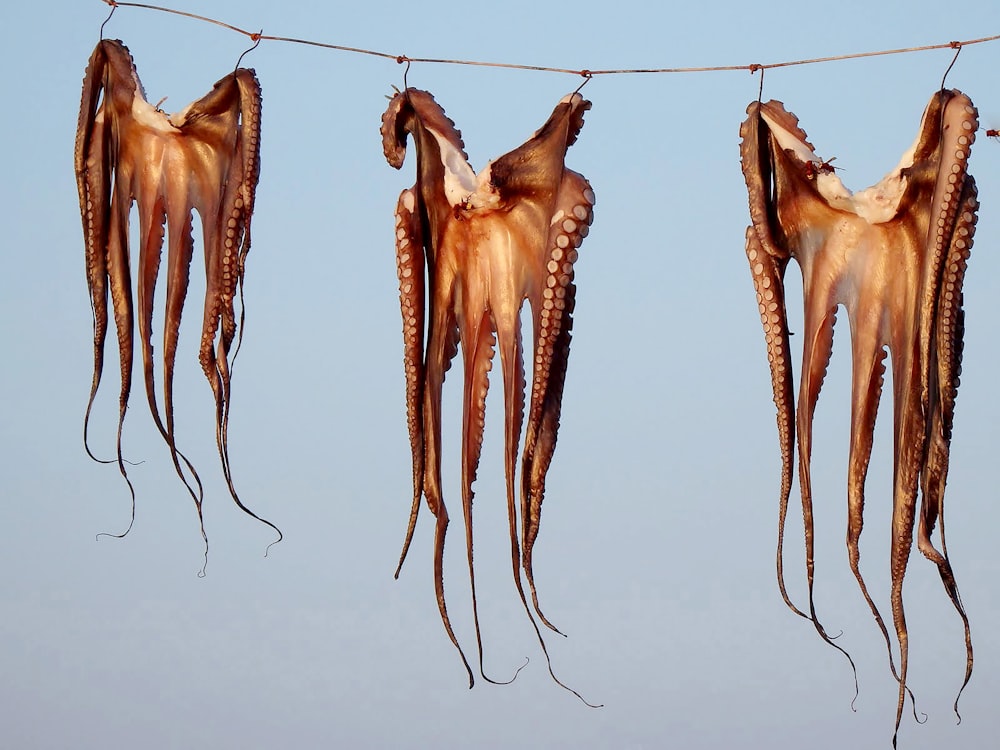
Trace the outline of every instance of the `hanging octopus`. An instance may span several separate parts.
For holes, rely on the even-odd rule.
[[[94,324],[94,370],[84,427],[84,444],[93,459],[87,437],[90,415],[102,376],[109,296],[117,330],[121,377],[116,461],[132,495],[133,519],[135,495],[122,454],[122,433],[132,378],[134,328],[138,327],[147,400],[155,425],[169,448],[174,467],[194,501],[208,552],[202,515],[203,486],[192,464],[176,446],[173,403],[173,378],[180,322],[193,254],[192,211],[197,209],[202,223],[206,276],[206,292],[199,360],[215,397],[217,446],[229,491],[240,509],[278,530],[243,505],[233,485],[228,452],[228,429],[231,369],[242,331],[243,311],[237,324],[234,301],[238,291],[241,298],[246,257],[250,247],[250,225],[259,173],[260,88],[252,70],[240,68],[218,81],[210,93],[172,116],[147,102],[128,49],[119,41],[101,40],[93,52],[84,79],[75,150],[75,163],[86,251],[86,268]],[[163,413],[158,405],[154,381],[152,333],[154,288],[160,268],[165,228],[169,237],[166,264],[165,317],[163,336]],[[139,218],[136,303],[133,298],[129,241],[129,213],[135,201]]]
[[[594,193],[585,178],[563,166],[566,149],[575,142],[591,103],[575,93],[562,98],[546,123],[523,145],[492,162],[477,175],[469,164],[459,131],[428,92],[410,89],[395,94],[382,118],[381,132],[386,160],[396,168],[402,167],[408,134],[414,138],[417,162],[415,187],[402,191],[396,210],[396,250],[403,324],[407,412],[413,471],[413,498],[408,528],[396,576],[406,556],[423,496],[436,520],[433,563],[436,597],[445,630],[461,656],[472,687],[473,673],[450,624],[443,589],[443,553],[449,517],[441,490],[441,404],[443,379],[460,344],[463,353],[464,385],[461,462],[462,502],[480,673],[486,679],[476,600],[472,545],[472,491],[482,446],[488,376],[495,350],[499,349],[505,400],[505,475],[513,574],[518,593],[544,650],[545,644],[527,601],[521,578],[523,568],[538,619],[557,632],[539,608],[532,568],[532,549],[538,533],[547,472],[556,445],[575,297],[574,264],[593,218]],[[520,539],[517,532],[516,463],[525,406],[520,311],[527,299],[533,323],[532,383],[520,477]]]
[[[853,378],[849,464],[847,544],[851,569],[886,641],[891,669],[899,684],[895,731],[899,728],[907,688],[908,638],[901,590],[916,526],[917,548],[937,566],[945,588],[964,625],[967,654],[964,688],[971,676],[973,660],[969,626],[945,547],[943,520],[944,493],[963,342],[962,285],[977,219],[977,190],[966,168],[978,124],[976,111],[967,95],[945,89],[933,95],[923,115],[918,137],[897,166],[877,185],[852,195],[831,168],[815,154],[796,118],[780,102],[752,103],[741,129],[741,154],[752,222],[746,233],[748,255],[766,339],[781,452],[781,477],[777,571],[782,598],[796,613],[811,620],[822,637],[829,642],[813,603],[814,551],[810,467],[813,415],[831,353],[837,307],[843,305],[850,323]],[[897,673],[888,630],[858,567],[865,483],[885,368],[886,348],[891,355],[894,420],[894,457],[890,601],[900,659]],[[798,471],[804,521],[809,614],[794,606],[786,593],[782,569],[782,541],[791,482],[796,431],[798,438]],[[793,257],[802,269],[804,302],[803,359],[797,414],[794,400],[783,274]],[[940,550],[931,542],[932,531],[940,520]]]

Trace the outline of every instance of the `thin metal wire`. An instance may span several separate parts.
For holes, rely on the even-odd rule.
[[[948,75],[957,60],[959,55],[961,52],[963,47],[961,42],[952,42],[951,45],[956,51],[942,78],[940,89],[945,89],[945,82]]]
[[[104,29],[107,24],[111,18],[114,14],[117,7],[117,3],[112,2],[107,3],[111,6],[111,11],[107,17],[101,25],[100,30],[100,39],[103,40],[104,36]],[[107,2],[109,0],[104,0]]]
[[[243,59],[247,54],[255,49],[259,46],[261,39],[261,35],[263,30],[257,34],[250,36],[253,41],[253,45],[247,49],[242,53],[238,59],[236,64],[235,69],[238,69]]]
[[[757,100],[758,105],[760,105],[762,101],[763,88],[764,84],[765,68],[759,66],[760,77],[759,88]],[[751,68],[751,75],[755,72],[752,66]]]
[[[271,41],[297,44],[378,57],[399,62],[476,66],[577,75],[588,79],[600,75],[691,73],[710,72],[747,71],[752,73],[769,69],[934,50],[949,49],[960,50],[965,46],[1000,40],[1000,34],[963,41],[953,41],[937,44],[856,53],[780,62],[721,66],[654,68],[578,69],[498,62],[437,58],[421,58],[304,39],[255,33],[216,19],[170,8],[143,3],[102,0],[106,4],[114,7],[130,7],[146,9],[177,15],[212,24],[245,35],[256,41]]]
[[[405,62],[406,66],[403,74],[403,78],[404,90],[409,89],[407,78],[410,69],[411,61],[404,56],[397,57],[397,63],[401,64]]]

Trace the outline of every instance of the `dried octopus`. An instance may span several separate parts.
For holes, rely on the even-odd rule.
[[[102,375],[110,303],[117,330],[121,376],[116,462],[131,491],[134,512],[135,494],[122,457],[122,434],[132,378],[135,327],[139,336],[147,401],[156,427],[168,445],[175,469],[194,500],[207,549],[202,513],[203,486],[191,462],[177,448],[174,423],[173,378],[181,316],[188,289],[193,250],[192,211],[197,209],[203,228],[206,287],[199,361],[215,396],[217,446],[229,491],[240,509],[277,530],[242,504],[233,485],[228,450],[231,360],[238,351],[243,311],[237,323],[235,299],[242,289],[259,168],[261,93],[254,71],[240,68],[220,79],[208,94],[172,116],[147,102],[129,51],[120,41],[101,40],[91,55],[84,81],[75,150],[75,164],[85,242],[87,280],[91,298],[94,332],[94,372],[84,425],[84,440],[89,456],[88,425]],[[160,268],[165,229],[168,236],[163,344],[163,413],[158,405],[154,380],[152,333],[154,291]],[[138,207],[140,248],[135,264],[137,274],[136,298],[133,302],[129,240],[129,215],[133,202]]]
[[[477,175],[469,164],[460,134],[428,92],[408,88],[394,96],[381,122],[385,158],[396,168],[402,167],[408,134],[415,141],[417,184],[401,193],[396,210],[396,250],[403,324],[407,412],[413,471],[412,509],[399,566],[403,566],[423,496],[436,520],[433,564],[436,596],[442,621],[468,672],[471,687],[474,676],[450,623],[443,588],[443,554],[449,517],[441,489],[441,398],[445,373],[462,345],[464,385],[461,466],[462,499],[473,613],[482,675],[483,652],[476,601],[472,545],[472,491],[482,447],[488,377],[495,351],[499,349],[505,400],[505,476],[513,574],[516,587],[544,651],[546,644],[528,605],[520,574],[523,569],[538,619],[557,632],[539,608],[532,567],[532,550],[538,533],[546,476],[556,444],[569,349],[575,296],[574,263],[593,218],[594,193],[585,178],[564,166],[565,153],[577,138],[590,103],[575,93],[562,98],[545,124],[525,144],[490,163]],[[520,313],[526,299],[532,313],[534,353],[532,383],[520,477],[520,539],[517,532],[516,464],[525,406]]]
[[[766,339],[781,452],[781,479],[777,571],[782,597],[795,612],[811,620],[823,638],[830,641],[816,614],[813,599],[813,521],[810,470],[813,414],[831,354],[836,311],[843,304],[851,326],[853,371],[852,408],[848,480],[848,550],[851,569],[885,639],[892,671],[900,683],[895,728],[898,733],[907,688],[908,636],[901,590],[916,526],[917,548],[936,565],[945,588],[964,625],[967,654],[964,688],[971,676],[973,657],[969,626],[944,542],[943,501],[963,343],[962,285],[972,244],[978,209],[976,185],[966,169],[979,121],[969,97],[952,89],[934,93],[923,115],[917,139],[894,170],[873,187],[852,195],[829,165],[815,154],[796,118],[778,101],[752,103],[741,129],[741,154],[752,222],[746,233],[746,246]],[[897,673],[887,628],[858,567],[865,483],[885,365],[886,348],[891,353],[894,420],[894,468],[890,565],[892,615],[900,659]],[[782,543],[797,432],[798,470],[804,520],[809,605],[807,614],[793,605],[785,589],[782,566]],[[803,361],[797,408],[794,402],[783,274],[793,257],[801,267],[804,299]],[[930,537],[940,521],[940,551]]]

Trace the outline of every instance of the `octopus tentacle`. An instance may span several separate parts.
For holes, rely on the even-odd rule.
[[[245,323],[244,284],[246,260],[251,246],[251,222],[255,206],[256,192],[260,171],[260,137],[262,96],[260,85],[255,75],[248,69],[238,69],[235,74],[240,93],[241,145],[242,149],[240,194],[243,204],[239,217],[240,225],[236,227],[230,219],[227,231],[233,230],[237,238],[242,233],[237,266],[237,275],[240,304],[240,318],[237,326],[234,319],[223,323],[235,326],[237,341],[232,357],[234,362],[241,346]],[[227,334],[232,341],[231,331]]]
[[[274,530],[278,536],[268,547],[282,540],[282,532],[271,522],[249,509],[241,500],[234,486],[228,450],[228,428],[231,399],[231,352],[236,330],[235,299],[238,290],[241,299],[239,332],[242,336],[245,309],[242,303],[245,265],[251,242],[250,227],[259,170],[261,96],[259,83],[251,70],[241,69],[217,82],[212,92],[187,114],[188,121],[194,120],[200,128],[212,127],[225,133],[223,149],[233,155],[220,204],[204,211],[212,220],[204,222],[206,251],[206,274],[214,294],[206,295],[200,360],[216,399],[216,440],[224,475],[231,497],[241,510]],[[240,127],[232,127],[238,114]],[[218,338],[213,356],[212,344]]]
[[[874,430],[884,378],[886,353],[884,349],[873,351],[864,350],[857,344],[858,336],[853,336],[852,411],[848,474],[848,522],[847,541],[849,565],[853,574],[886,643],[891,672],[898,678],[888,630],[884,620],[868,589],[860,569],[860,539],[863,528],[863,515],[865,500],[865,481],[872,452]]]
[[[443,556],[449,517],[441,490],[440,463],[441,435],[440,431],[442,388],[446,371],[451,360],[447,355],[453,344],[456,325],[454,316],[444,315],[432,319],[428,336],[427,351],[426,378],[424,386],[424,492],[430,512],[435,516],[435,534],[433,548],[433,572],[435,592],[441,618],[447,634],[458,652],[468,674],[470,689],[474,683],[473,672],[453,630],[447,610],[443,580]],[[451,284],[447,283],[434,290],[434,294],[450,300],[451,296]]]
[[[413,488],[412,504],[404,542],[394,577],[398,578],[412,540],[418,515],[423,488],[424,456],[423,411],[424,365],[424,262],[423,235],[416,207],[416,197],[413,190],[408,189],[401,192],[396,211],[396,256],[400,303],[403,322],[404,356],[404,367],[406,386],[407,423],[411,449]]]
[[[795,445],[794,391],[784,288],[784,275],[790,253],[775,246],[781,235],[772,238],[772,230],[781,233],[770,196],[771,170],[770,145],[766,130],[760,126],[759,104],[755,102],[747,108],[748,118],[741,127],[741,160],[748,190],[752,224],[746,231],[746,250],[756,294],[761,322],[764,329],[779,440],[781,467],[780,476],[778,534],[776,553],[776,573],[780,594],[787,607],[797,615],[809,619],[808,615],[791,602],[784,579],[783,553],[785,525],[792,482]]]
[[[916,392],[916,379],[907,373],[909,363],[906,356],[899,358],[899,367],[894,366],[894,378],[897,371],[901,371],[900,380],[908,379],[912,382],[902,386],[908,390],[903,399],[903,413],[896,419],[895,441],[900,450],[895,472],[892,521],[892,536],[890,554],[890,602],[900,653],[899,687],[893,743],[894,748],[903,710],[908,669],[908,633],[902,595],[902,584],[905,576],[912,544],[915,516],[915,500],[918,488],[919,457],[914,455],[918,443],[917,436],[923,433],[925,427],[923,418],[918,409],[906,408]]]
[[[860,538],[863,528],[863,515],[865,500],[865,482],[873,446],[874,431],[878,408],[884,380],[886,351],[880,347],[874,350],[859,343],[863,337],[858,333],[852,332],[852,354],[853,358],[851,431],[848,472],[848,520],[847,543],[849,565],[885,643],[891,673],[898,683],[900,676],[896,664],[889,632],[885,620],[871,595],[860,568]],[[916,713],[915,695],[907,688],[913,708],[914,718],[920,721]]]
[[[497,333],[503,379],[505,412],[504,471],[512,570],[516,590],[531,622],[535,625],[521,579],[521,551],[517,526],[516,485],[517,455],[523,426],[525,401],[524,392],[526,383],[523,361],[523,342],[519,325],[520,306],[509,319],[500,318],[497,322]]]
[[[814,556],[814,522],[811,471],[813,420],[818,399],[832,355],[833,336],[836,319],[836,306],[830,306],[829,290],[821,287],[810,290],[807,283],[806,295],[814,290],[820,298],[828,300],[825,305],[822,301],[807,308],[803,326],[806,334],[803,349],[803,369],[798,400],[799,406],[797,427],[799,447],[799,478],[803,518],[809,612],[808,617],[823,640],[843,654],[850,663],[855,681],[855,697],[858,692],[857,674],[853,659],[847,651],[832,641],[836,638],[829,635],[816,614],[814,595],[815,563]]]
[[[574,266],[579,254],[578,249],[589,232],[596,200],[589,183],[581,176],[567,171],[573,178],[564,181],[550,225],[545,279],[535,312],[537,319],[531,395],[523,461],[521,510],[523,543],[522,562],[531,593],[534,608],[542,622],[555,632],[559,632],[540,610],[534,578],[532,553],[540,525],[540,514],[545,491],[545,478],[554,453],[561,409],[561,403],[570,346],[573,308],[575,303]]]
[[[944,267],[942,283],[945,293],[940,301],[937,340],[941,352],[936,373],[939,406],[932,414],[927,470],[922,477],[921,493],[922,501],[917,533],[918,547],[927,558],[936,564],[944,587],[963,623],[967,656],[965,676],[955,701],[954,710],[958,715],[958,700],[972,677],[973,653],[970,624],[962,602],[949,558],[945,539],[943,499],[949,460],[949,445],[961,368],[964,327],[961,289],[974,235],[978,205],[976,185],[971,176],[966,182],[959,204],[960,208]],[[940,553],[934,546],[929,537],[936,523],[940,524]]]
[[[164,436],[169,448],[176,472],[181,478],[194,502],[204,543],[208,547],[202,508],[203,498],[202,484],[197,471],[193,472],[193,481],[197,488],[191,485],[184,476],[180,465],[176,439],[174,412],[174,376],[182,310],[189,286],[189,270],[193,255],[192,221],[189,208],[184,204],[173,210],[168,209],[167,220],[169,238],[168,246],[165,313],[163,338],[164,406],[166,432]]]
[[[472,294],[466,294],[463,300],[465,310],[464,323],[460,326],[465,375],[464,382],[461,476],[463,515],[465,527],[466,548],[471,594],[474,627],[477,643],[480,674],[489,682],[498,682],[485,675],[483,664],[483,649],[475,581],[472,516],[474,493],[472,486],[476,479],[483,441],[485,422],[485,403],[489,385],[488,373],[491,369],[495,350],[495,338],[493,333],[491,317],[488,312],[475,312],[484,308],[483,300],[476,300]]]
[[[85,73],[75,148],[75,166],[83,227],[87,283],[91,298],[94,334],[94,360],[92,382],[84,420],[83,437],[85,450],[90,458],[98,462],[89,445],[88,434],[89,420],[101,379],[104,361],[104,348],[109,321],[106,248],[110,221],[110,174],[104,167],[110,147],[110,131],[105,125],[105,118],[95,115],[102,87],[105,83],[108,61],[103,48],[99,45],[92,54]]]
[[[122,438],[130,391],[132,372],[133,340],[132,294],[129,279],[129,264],[127,244],[128,232],[128,198],[122,195],[124,191],[116,180],[112,194],[110,210],[111,215],[107,243],[106,263],[112,311],[115,320],[118,340],[120,372],[119,411],[116,439],[116,454],[119,470],[129,489],[132,507],[129,527],[121,536],[128,533],[135,518],[135,491],[125,467],[122,449]]]

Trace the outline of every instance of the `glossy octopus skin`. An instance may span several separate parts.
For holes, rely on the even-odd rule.
[[[135,330],[138,326],[147,402],[157,428],[169,447],[174,466],[195,502],[203,535],[201,482],[193,466],[176,447],[173,402],[173,378],[180,322],[193,254],[192,211],[197,210],[203,226],[206,286],[199,360],[215,397],[217,444],[225,478],[232,497],[242,510],[259,519],[239,501],[229,466],[228,435],[231,366],[242,332],[242,305],[237,323],[235,299],[242,289],[259,168],[261,94],[254,71],[240,68],[219,80],[208,95],[170,116],[147,102],[129,51],[120,41],[102,40],[92,53],[84,80],[75,151],[75,163],[86,251],[86,269],[94,322],[94,373],[83,433],[88,452],[87,426],[102,376],[109,296],[117,330],[121,376],[116,460],[134,498],[122,454],[122,432],[131,384]],[[159,407],[155,390],[152,336],[154,292],[165,234],[168,238],[163,343],[163,414]],[[129,259],[129,213],[134,202],[138,213],[140,246],[137,259]],[[131,274],[134,266],[137,279],[134,302]]]
[[[810,463],[813,414],[831,353],[836,310],[842,304],[850,321],[853,368],[852,409],[848,480],[848,551],[851,568],[887,643],[891,668],[900,683],[895,725],[898,733],[907,687],[908,637],[901,590],[916,525],[917,548],[934,563],[965,628],[967,660],[963,689],[971,675],[973,660],[969,626],[944,544],[943,501],[963,339],[962,284],[972,244],[978,208],[976,186],[966,168],[979,121],[970,99],[959,91],[943,90],[933,95],[923,116],[918,137],[899,165],[877,185],[852,196],[827,163],[815,155],[796,119],[780,102],[752,103],[741,129],[741,154],[752,219],[746,246],[766,339],[781,451],[781,478],[777,567],[781,594],[793,611],[812,620],[823,639],[830,640],[817,618],[813,600],[813,532]],[[888,631],[859,570],[859,551],[865,484],[887,348],[891,355],[894,422],[894,459],[890,600],[900,659],[897,673]],[[807,614],[791,604],[782,576],[782,541],[798,432],[798,470],[804,520],[809,605]],[[803,276],[803,361],[797,408],[794,402],[783,272],[794,257]],[[933,528],[941,521],[941,550],[930,541]],[[916,508],[917,494],[922,498],[918,520]]]
[[[570,341],[575,291],[573,266],[593,218],[594,194],[587,180],[564,166],[565,150],[575,142],[590,104],[577,93],[562,98],[546,123],[526,143],[491,163],[477,175],[469,165],[459,131],[429,93],[411,88],[394,96],[383,118],[381,130],[386,158],[397,169],[403,163],[408,135],[413,137],[417,160],[415,187],[402,191],[396,210],[396,248],[403,322],[407,409],[413,468],[412,508],[400,568],[410,544],[422,496],[436,520],[433,568],[438,605],[447,634],[461,654],[472,686],[473,674],[450,624],[443,589],[443,552],[449,519],[441,488],[441,399],[444,376],[461,345],[464,385],[461,463],[463,511],[473,610],[482,674],[482,647],[476,602],[472,544],[472,490],[482,445],[488,375],[495,351],[499,348],[505,399],[505,474],[513,575],[518,592],[544,650],[545,646],[522,587],[522,569],[539,619],[554,630],[539,608],[532,569],[532,551],[538,532],[546,475],[555,448]],[[526,299],[532,314],[534,355],[520,478],[520,539],[517,526],[517,458],[525,407],[520,312]]]

